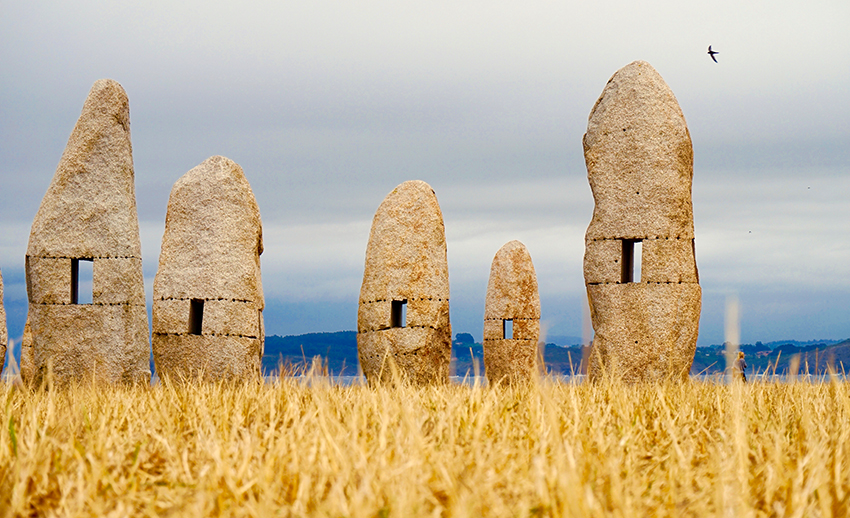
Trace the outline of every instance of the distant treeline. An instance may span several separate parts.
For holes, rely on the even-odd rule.
[[[358,375],[356,331],[342,331],[329,333],[313,333],[295,336],[266,336],[263,368],[266,375],[276,375],[280,365],[294,369],[303,369],[318,361],[322,368],[335,375]],[[814,343],[804,343],[791,341],[767,343],[745,344],[739,347],[745,353],[749,372],[774,372],[785,375],[796,364],[799,371],[821,374],[832,368],[841,373],[846,365],[850,371],[850,340],[839,342],[827,340]],[[548,373],[557,375],[583,374],[585,365],[582,360],[590,350],[579,345],[564,347],[549,343],[545,346],[543,352],[543,362]],[[459,332],[452,346],[452,372],[460,376],[477,373],[483,374],[483,346],[475,342],[470,334]],[[697,348],[691,374],[712,374],[722,372],[725,368],[725,347],[721,345]]]
[[[795,369],[798,373],[823,374],[832,369],[839,373],[850,370],[850,340],[840,341],[825,341],[814,343],[784,342],[765,344],[759,343],[742,345],[738,348],[745,353],[745,358],[749,371],[762,373],[767,372],[781,374],[787,374]],[[691,370],[691,374],[723,372],[725,365],[725,345],[697,348],[693,366]]]

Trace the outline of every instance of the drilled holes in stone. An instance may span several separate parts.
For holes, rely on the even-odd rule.
[[[72,304],[93,304],[93,258],[76,258],[71,260],[71,285],[70,287]]]
[[[396,328],[402,328],[406,327],[406,314],[407,298],[402,300],[393,300],[391,303],[391,327]]]
[[[188,333],[194,335],[202,335],[202,327],[204,307],[204,299],[191,299],[190,303],[188,325]]]

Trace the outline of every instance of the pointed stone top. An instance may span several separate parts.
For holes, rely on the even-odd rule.
[[[587,231],[587,239],[612,238],[640,239],[650,237],[693,238],[693,220],[691,200],[691,186],[693,171],[693,156],[691,140],[684,116],[672,91],[654,68],[646,62],[635,61],[616,72],[608,82],[590,114],[583,142],[589,180],[596,203],[593,219]]]
[[[486,298],[485,319],[540,318],[540,304],[536,274],[530,254],[524,244],[516,239],[505,244],[496,254],[492,263]]]
[[[449,295],[448,272],[446,254],[445,232],[442,214],[434,190],[425,182],[416,180],[402,183],[389,193],[378,208],[374,217],[367,250],[364,277],[360,298],[361,302],[386,299],[387,297],[448,299]]]
[[[105,78],[95,82],[85,102],[80,116],[71,134],[50,186],[43,199],[33,223],[27,255],[37,257],[141,257],[135,196],[128,98],[120,83]]]

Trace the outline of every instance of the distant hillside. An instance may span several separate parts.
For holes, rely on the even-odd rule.
[[[797,340],[787,340],[768,342],[763,345],[765,345],[772,349],[782,345],[793,345],[800,348],[815,345],[835,345],[843,340],[836,340],[824,339],[822,340],[796,341]],[[762,343],[757,341],[755,345],[759,345]]]
[[[309,366],[315,357],[321,357],[324,366],[333,374],[357,375],[358,369],[356,331],[341,331],[330,333],[313,333],[295,336],[267,336],[265,340],[265,351],[263,359],[263,370],[268,375],[275,374],[280,363],[297,367]],[[850,339],[843,341],[827,340],[815,342],[781,341],[765,344],[744,344],[739,349],[745,352],[748,369],[752,372],[774,371],[778,374],[786,374],[794,358],[799,358],[800,371],[804,373],[807,367],[811,374],[828,372],[828,365],[834,365],[837,371],[842,372],[842,364],[850,372]],[[573,373],[584,373],[586,365],[581,361],[590,349],[578,346],[564,347],[549,342],[545,347],[543,357],[547,373],[566,375]],[[477,372],[483,375],[483,346],[466,333],[459,333],[453,344],[452,372],[460,376]],[[722,372],[725,368],[725,351],[722,345],[697,348],[691,374],[712,374]]]
[[[280,363],[297,367],[310,366],[314,357],[320,356],[330,372],[335,374],[356,375],[358,370],[356,331],[341,331],[328,333],[313,333],[301,335],[280,337],[276,335],[266,336],[263,360],[263,370],[266,375],[277,374]]]
[[[263,360],[263,370],[266,375],[276,374],[281,364],[299,368],[311,365],[314,357],[319,356],[330,373],[335,374],[357,375],[358,369],[356,331],[341,331],[329,333],[313,333],[301,335],[280,337],[275,335],[266,336]],[[475,362],[478,362],[479,373],[483,374],[483,346],[479,343],[475,343],[470,334],[459,333],[453,344],[452,372],[459,376],[475,373]],[[545,347],[544,360],[548,369],[554,372],[567,374],[579,371],[582,351],[580,347],[561,347],[551,343]]]
[[[582,342],[582,338],[577,336],[561,335],[548,335],[541,338],[545,339],[545,342],[551,344],[556,345],[562,347],[572,347],[580,345]]]
[[[794,362],[798,363],[799,372],[808,372],[812,374],[822,374],[828,372],[830,366],[840,373],[845,368],[850,371],[850,340],[840,341],[827,340],[819,342],[806,342],[784,341],[765,344],[758,342],[754,345],[748,344],[740,346],[740,350],[744,352],[748,370],[754,372],[774,372],[786,375]],[[691,373],[713,373],[722,372],[725,368],[725,350],[722,344],[710,347],[698,348]]]

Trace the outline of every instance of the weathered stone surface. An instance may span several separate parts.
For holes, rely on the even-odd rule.
[[[260,374],[264,339],[263,320],[264,299],[261,279],[260,258],[263,248],[260,212],[250,186],[240,166],[226,157],[213,156],[188,172],[175,183],[170,195],[158,269],[154,283],[153,330],[153,351],[157,372],[161,376],[193,378],[199,376],[209,380],[249,378]],[[196,301],[195,319],[200,301],[203,306],[199,329],[192,329],[192,300]]]
[[[3,302],[3,289],[2,272],[0,272],[0,374],[2,374],[5,362],[8,340],[8,336],[5,310]]]
[[[148,324],[145,304],[130,132],[128,99],[122,87],[113,80],[100,80],[94,83],[33,223],[26,258],[26,272],[29,303],[27,352],[33,379],[38,383],[52,364],[56,382],[75,379],[113,382],[126,381],[146,381],[150,380]],[[80,259],[93,261],[91,304],[76,304],[72,295],[72,265]]]
[[[447,381],[451,356],[451,328],[449,318],[449,289],[445,234],[442,215],[435,193],[427,183],[420,181],[408,181],[395,188],[382,202],[374,217],[367,250],[358,311],[358,351],[361,370],[371,382],[389,378],[391,372],[387,360],[395,362],[401,374],[412,382],[421,384]],[[406,305],[406,322],[393,322],[393,300],[398,309]]]
[[[588,177],[595,201],[593,217],[586,234],[584,272],[595,334],[589,365],[589,376],[594,380],[606,372],[626,381],[644,381],[687,378],[695,352],[701,303],[701,292],[695,258],[693,217],[691,191],[693,168],[692,144],[684,117],[674,95],[662,78],[648,63],[637,61],[619,70],[609,81],[589,117],[588,128],[583,140]],[[639,240],[642,251],[640,279],[634,279],[629,264],[630,251]]]
[[[484,356],[485,372],[490,384],[501,381],[509,383],[527,381],[538,374],[537,359],[540,328],[540,304],[537,279],[531,257],[526,248],[521,242],[515,240],[507,243],[498,251],[492,262],[486,298],[484,318]],[[506,321],[512,321],[512,337],[505,336]]]
[[[27,318],[25,325],[21,343],[21,354],[20,373],[22,380],[26,383],[30,383],[34,380],[35,372],[35,366],[34,353],[32,345],[32,336],[31,327],[29,322],[29,318]]]

